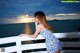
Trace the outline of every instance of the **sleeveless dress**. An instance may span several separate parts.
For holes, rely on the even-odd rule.
[[[54,33],[49,30],[45,29],[40,31],[40,35],[42,35],[45,39],[47,41],[45,41],[47,49],[47,53],[54,53],[54,51],[57,51],[62,49],[62,43],[52,34]]]

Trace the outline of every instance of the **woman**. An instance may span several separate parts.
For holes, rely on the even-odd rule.
[[[39,35],[41,35],[46,39],[45,44],[46,42],[47,52],[50,53],[60,53],[61,48],[62,50],[62,45],[60,41],[54,36],[52,31],[53,31],[52,27],[50,26],[46,20],[46,16],[45,15],[42,11],[39,11],[34,14],[35,18],[35,21],[37,24],[35,33],[33,35],[29,35],[29,37],[36,38],[39,33],[41,34]]]

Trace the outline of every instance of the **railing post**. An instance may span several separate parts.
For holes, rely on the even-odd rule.
[[[21,42],[22,41],[18,40],[16,42],[17,49],[17,53],[22,53],[21,46]]]

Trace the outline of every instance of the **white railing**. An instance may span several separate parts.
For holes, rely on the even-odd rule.
[[[25,45],[23,45],[21,44],[22,41],[29,41],[29,40],[40,40],[40,39],[45,39],[41,35],[38,35],[38,37],[36,39],[33,38],[31,38],[27,36],[19,37],[19,36],[14,36],[14,37],[6,37],[6,38],[0,38],[0,45],[2,45],[2,44],[11,43],[15,42],[16,44],[15,46],[10,46],[10,47],[2,47],[0,48],[0,53],[11,53],[12,52],[22,53],[23,50],[41,49],[40,48],[46,48],[46,46],[45,43],[34,43],[34,44],[25,44]],[[72,33],[54,33],[54,34],[57,38],[80,38],[80,32],[72,32]],[[80,42],[62,42],[63,43],[63,47],[80,47]],[[44,52],[43,50],[43,53],[47,53],[47,51]],[[66,53],[67,50],[66,51],[65,50],[63,52]],[[80,53],[79,49],[77,52],[79,52]],[[73,52],[73,51],[69,51],[69,52]],[[33,53],[36,53],[36,52],[33,52]],[[74,53],[76,53],[76,52],[74,52]],[[40,52],[41,53],[40,51],[38,53]],[[75,50],[74,50],[75,51]],[[27,53],[27,52],[26,52]]]

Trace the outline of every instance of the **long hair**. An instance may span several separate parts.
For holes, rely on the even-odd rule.
[[[35,13],[34,16],[34,17],[38,16],[40,17],[37,17],[40,22],[44,25],[46,29],[53,31],[52,27],[49,25],[46,19],[46,17],[44,13],[45,12],[39,11]]]

